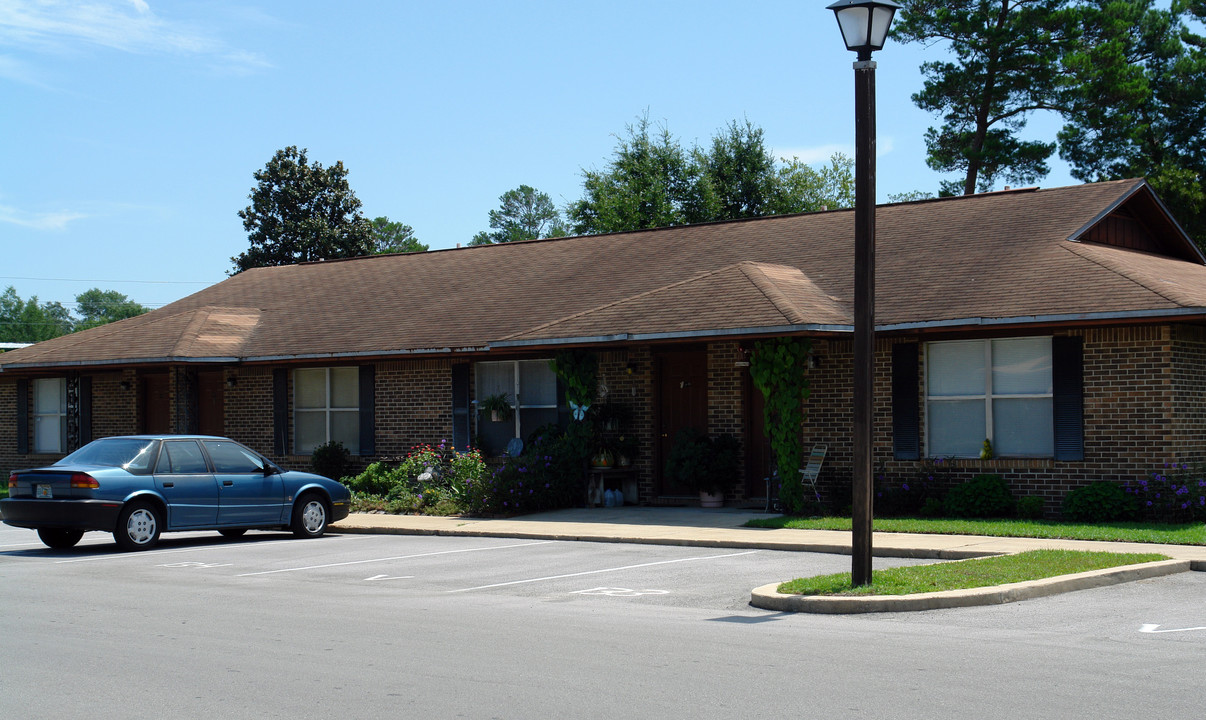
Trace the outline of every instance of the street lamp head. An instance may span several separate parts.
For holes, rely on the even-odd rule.
[[[900,4],[891,0],[840,0],[828,6],[835,14],[846,45],[848,50],[858,52],[860,60],[869,60],[871,52],[881,49],[884,45],[896,10],[902,8]]]

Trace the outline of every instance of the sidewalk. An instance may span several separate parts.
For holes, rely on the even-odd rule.
[[[333,532],[421,535],[449,535],[740,548],[851,554],[851,533],[842,531],[743,528],[749,519],[770,517],[765,513],[736,509],[706,510],[695,508],[627,507],[619,508],[568,509],[504,519],[354,514],[330,527]],[[889,533],[874,533],[872,543],[874,556],[954,560],[1047,548],[1166,554],[1173,560],[987,588],[905,596],[807,597],[779,594],[775,589],[784,578],[752,591],[751,604],[762,609],[793,612],[848,613],[909,611],[1003,603],[1192,570],[1206,571],[1206,547],[1133,543]]]
[[[503,519],[364,514],[354,514],[331,526],[331,531],[357,533],[479,536],[712,547],[722,547],[851,554],[851,532],[844,531],[743,528],[748,519],[773,517],[769,514],[750,510],[649,507],[567,509]],[[874,532],[872,553],[879,557],[960,559],[1046,548],[1124,552],[1157,552],[1194,563],[1194,569],[1206,571],[1206,546],[1185,546],[951,535],[929,535]]]

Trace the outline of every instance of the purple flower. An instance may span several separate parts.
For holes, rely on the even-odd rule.
[[[902,484],[902,489],[905,491],[909,491],[909,486],[907,483],[903,483],[905,484]]]

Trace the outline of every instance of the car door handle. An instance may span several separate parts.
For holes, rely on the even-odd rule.
[[[231,480],[227,480],[223,481],[223,486],[224,486],[228,487],[233,486],[233,481]]]
[[[163,485],[164,488],[173,488],[174,486],[174,482],[164,482]]]

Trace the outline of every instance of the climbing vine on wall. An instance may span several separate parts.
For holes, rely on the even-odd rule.
[[[804,492],[798,469],[802,467],[801,431],[804,419],[803,403],[810,395],[810,386],[806,375],[807,357],[811,346],[808,340],[796,338],[774,338],[756,342],[750,364],[750,370],[754,384],[763,393],[765,426],[779,471],[780,484],[780,501],[786,514],[801,514],[804,509]]]
[[[574,407],[587,408],[593,403],[598,389],[598,360],[594,353],[582,350],[568,350],[557,354],[548,364],[556,376],[565,384],[567,401]],[[576,414],[575,420],[584,419]]]

